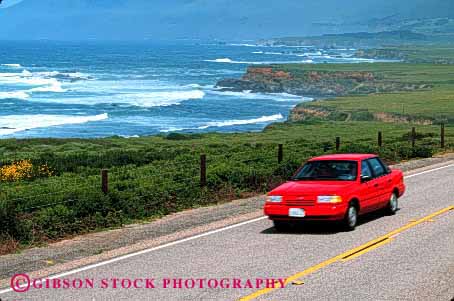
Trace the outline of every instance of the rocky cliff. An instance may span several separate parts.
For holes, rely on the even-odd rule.
[[[217,87],[225,91],[250,91],[256,93],[287,93],[297,95],[320,98],[361,94],[366,94],[387,92],[416,90],[420,88],[419,84],[404,83],[388,81],[384,79],[383,75],[377,73],[366,71],[342,71],[312,70],[308,67],[301,65],[297,68],[288,68],[276,66],[256,67],[249,67],[244,75],[238,79],[227,79],[221,80],[217,83]]]

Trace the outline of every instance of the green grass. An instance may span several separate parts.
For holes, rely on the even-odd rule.
[[[298,73],[298,68],[302,69],[309,68],[312,70],[335,71],[371,71],[382,76],[384,81],[415,83],[428,85],[430,87],[417,91],[386,93],[339,97],[332,99],[322,100],[301,104],[300,107],[317,108],[324,110],[333,111],[340,113],[364,112],[365,111],[372,113],[387,113],[399,116],[403,116],[407,117],[411,120],[426,119],[436,123],[441,122],[454,123],[454,65],[411,64],[397,63],[386,63],[384,64],[331,65],[309,66],[300,67],[293,65],[283,67],[284,70],[292,70],[292,73]]]
[[[412,46],[390,47],[386,47],[375,49],[369,49],[359,52],[362,56],[371,58],[392,59],[400,59],[410,63],[424,63],[447,64],[454,64],[454,47],[451,45],[443,46],[445,45],[439,45],[437,46]]]

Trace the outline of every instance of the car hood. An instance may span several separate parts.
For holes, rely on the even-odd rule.
[[[272,195],[293,196],[310,195],[318,195],[325,194],[329,195],[340,194],[354,186],[356,182],[350,181],[292,181],[284,184],[271,191],[269,194]]]

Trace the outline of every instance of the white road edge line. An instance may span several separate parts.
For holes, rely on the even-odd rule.
[[[450,165],[443,166],[438,168],[428,170],[418,173],[406,176],[403,178],[410,178],[420,175],[436,171],[444,169],[451,167],[453,167],[454,165],[454,164],[450,164]]]
[[[106,265],[133,257],[145,254],[161,249],[169,247],[200,238],[221,232],[242,226],[248,224],[256,222],[267,218],[267,216],[264,216],[257,218],[236,224],[225,227],[189,237],[179,240],[164,244],[159,246],[128,254],[95,264],[89,265],[52,276],[43,278],[44,279],[50,279],[50,280],[59,278],[74,274]],[[8,289],[0,290],[0,295],[14,291],[10,288]]]
[[[263,220],[267,218],[267,216],[261,217],[225,227],[200,234],[175,241],[155,247],[148,249],[113,258],[109,260],[86,266],[52,276],[43,278],[46,279],[50,279],[50,280],[59,278],[100,267],[106,265],[120,261],[137,256],[149,253],[154,251],[173,246],[189,241],[204,237],[225,231],[245,225],[257,222]],[[454,163],[449,165],[444,166],[437,168],[428,170],[418,173],[406,176],[403,178],[410,178],[428,173],[433,172],[444,169],[454,166]],[[8,289],[0,290],[0,295],[14,291],[10,288]]]

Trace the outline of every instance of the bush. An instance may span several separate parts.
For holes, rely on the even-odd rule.
[[[53,175],[53,173],[49,167],[45,164],[37,166],[32,164],[31,160],[20,160],[7,165],[0,167],[0,181],[7,182],[12,182],[24,180],[33,180],[37,178],[44,177],[49,177]]]

